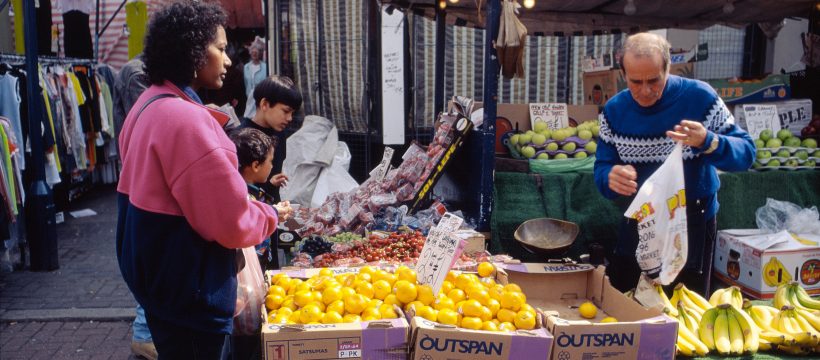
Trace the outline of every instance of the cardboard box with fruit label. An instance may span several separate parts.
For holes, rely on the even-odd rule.
[[[820,236],[808,234],[790,234],[786,232],[770,234],[758,229],[736,229],[732,230],[722,230],[718,232],[714,255],[713,270],[715,276],[728,284],[737,286],[748,296],[760,299],[772,298],[778,285],[790,281],[797,281],[809,294],[820,294]]]
[[[628,298],[612,286],[605,274],[605,268],[582,264],[506,264],[502,265],[509,281],[518,284],[528,297],[527,302],[544,312],[546,328],[555,336],[550,358],[555,360],[611,358],[624,359],[670,359],[674,357],[677,332],[677,322],[657,309],[649,309]],[[592,319],[581,318],[578,306],[590,300],[599,309]],[[617,322],[601,323],[605,317],[614,317]]]
[[[744,104],[767,101],[779,101],[791,99],[790,79],[788,75],[770,75],[765,78],[753,80],[721,79],[707,80],[726,104]]]

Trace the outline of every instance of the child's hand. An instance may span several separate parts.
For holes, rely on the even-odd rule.
[[[273,205],[274,207],[277,211],[279,216],[279,220],[280,222],[285,221],[291,217],[293,213],[293,210],[290,205],[289,201],[284,201]]]
[[[288,178],[284,173],[280,173],[271,177],[270,181],[269,181],[271,185],[278,187],[283,187],[287,185]]]

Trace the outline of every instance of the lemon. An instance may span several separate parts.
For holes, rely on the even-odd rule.
[[[368,283],[372,282],[372,277],[371,273],[361,273],[357,275],[356,279],[359,281],[364,282],[368,282]]]
[[[460,325],[463,328],[477,330],[481,329],[483,325],[482,319],[475,317],[470,316],[466,316],[462,318]]]
[[[425,306],[426,305],[419,301],[413,301],[404,306],[404,310],[409,312],[412,309],[417,312],[423,306]]]
[[[415,300],[418,294],[416,286],[412,283],[408,281],[404,280],[398,280],[395,285],[394,290],[396,296],[399,301],[406,304],[411,302]]]
[[[476,300],[483,305],[488,305],[490,300],[495,300],[490,297],[489,293],[486,289],[480,288],[482,289],[471,291],[473,292],[468,295],[470,299],[472,299]]]
[[[442,285],[439,291],[439,293],[447,294],[448,292],[454,288],[454,286],[452,282],[446,280],[444,281],[443,281]]]
[[[433,305],[434,309],[439,310],[447,309],[454,310],[455,308],[455,304],[451,298],[445,296],[441,296],[434,301]]]
[[[616,318],[612,317],[606,317],[599,322],[601,323],[617,323],[618,321]]]
[[[500,302],[498,300],[494,299],[489,299],[486,305],[486,307],[490,310],[493,317],[495,317],[498,312],[501,308]]]
[[[424,318],[431,321],[437,321],[437,319],[438,311],[429,306],[423,305],[421,307],[417,308],[416,315]]]
[[[436,298],[430,286],[425,284],[423,285],[417,286],[417,290],[418,294],[416,299],[421,302],[425,305],[431,305]]]
[[[340,291],[343,299],[347,296],[353,295],[356,294],[356,291],[352,288],[348,286],[344,286]]]
[[[320,301],[317,301],[315,300],[313,301],[307,305],[305,306],[315,306],[319,308],[320,310],[324,312],[326,309],[326,305]]]
[[[378,299],[370,299],[367,304],[367,307],[375,307],[377,308],[383,304],[383,301]]]
[[[451,299],[452,301],[456,303],[460,301],[462,301],[466,299],[466,295],[464,291],[460,288],[456,288],[451,290],[447,293],[447,297]]]
[[[494,265],[488,262],[483,262],[478,265],[477,270],[479,276],[482,277],[487,277],[492,275],[495,270],[495,269]]]
[[[493,317],[494,316],[492,312],[488,307],[482,305],[481,310],[481,315],[479,316],[482,320],[483,321],[490,321]]]
[[[591,319],[595,317],[597,314],[598,309],[597,308],[593,303],[587,301],[583,303],[583,304],[579,306],[578,311],[581,316],[587,319]]]
[[[456,278],[454,283],[457,288],[461,289],[466,290],[473,282],[472,278],[469,275],[471,274],[463,274],[458,275]]]
[[[339,313],[335,311],[327,311],[322,317],[321,322],[324,324],[332,324],[339,323],[343,322],[343,316]]]
[[[534,329],[536,324],[535,313],[528,311],[519,311],[516,315],[514,320],[514,324],[518,329],[522,329],[529,330]]]
[[[396,273],[398,277],[399,280],[405,280],[411,283],[416,283],[417,281],[417,275],[416,271],[406,267],[402,268],[400,268]]]
[[[384,303],[386,304],[393,305],[397,305],[401,306],[402,305],[397,298],[395,294],[388,294],[384,299]]]

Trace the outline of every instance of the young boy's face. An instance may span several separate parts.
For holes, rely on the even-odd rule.
[[[272,146],[264,161],[260,163],[257,162],[253,163],[257,166],[253,166],[254,169],[252,177],[252,182],[257,184],[266,182],[272,170],[273,164],[273,148]]]
[[[292,120],[293,118],[294,109],[287,105],[281,103],[277,103],[272,106],[271,107],[265,98],[260,103],[260,109],[262,113],[264,123],[269,127],[277,131],[281,131],[285,130]]]

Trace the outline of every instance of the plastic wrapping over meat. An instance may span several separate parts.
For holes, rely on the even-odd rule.
[[[376,212],[383,207],[395,204],[397,202],[397,198],[395,194],[389,193],[383,193],[381,194],[377,194],[371,197],[368,203],[368,209],[372,212]]]
[[[399,188],[396,193],[396,200],[400,201],[401,202],[411,200],[414,194],[414,187],[412,183],[406,183]]]
[[[340,220],[340,225],[345,228],[350,228],[358,220],[359,213],[365,210],[355,202],[352,206],[345,211]]]
[[[316,220],[322,223],[330,224],[334,219],[336,212],[332,203],[329,203],[322,206],[316,214],[315,217]]]

